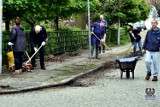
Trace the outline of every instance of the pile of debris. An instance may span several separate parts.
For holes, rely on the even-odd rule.
[[[60,61],[61,62],[65,60],[61,58],[62,57],[51,55],[47,55],[49,56],[45,56],[44,61],[47,62],[55,62]]]
[[[105,69],[115,69],[119,68],[119,64],[117,62],[113,61],[109,61],[104,63],[103,64],[102,68]]]
[[[72,52],[68,52],[68,55],[71,56],[78,56],[80,54],[76,51]]]

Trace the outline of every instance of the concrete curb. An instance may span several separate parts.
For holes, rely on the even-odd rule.
[[[51,84],[45,85],[34,87],[25,88],[10,90],[5,90],[3,91],[4,90],[0,91],[0,95],[7,94],[11,94],[20,93],[33,91],[40,90],[53,87],[63,86],[73,82],[79,78],[91,73],[95,72],[101,69],[103,65],[102,65],[98,67],[97,67],[86,72],[81,73],[77,75],[71,77],[59,83],[55,84]]]

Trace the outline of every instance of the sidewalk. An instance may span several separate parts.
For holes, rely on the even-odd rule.
[[[101,68],[105,62],[110,61],[115,61],[117,57],[113,54],[119,55],[117,54],[124,53],[131,47],[131,44],[130,43],[124,46],[120,46],[112,49],[113,50],[108,50],[104,53],[100,54],[100,58],[102,59],[91,59],[91,62],[89,58],[88,59],[89,52],[88,50],[82,51],[80,55],[76,56],[70,57],[65,58],[64,61],[60,62],[45,62],[46,68],[46,70],[45,71],[40,69],[39,64],[37,61],[38,66],[34,68],[36,69],[35,70],[31,72],[25,72],[22,74],[18,75],[14,75],[10,72],[8,73],[4,73],[1,75],[0,76],[0,94],[6,94],[13,93],[24,92],[28,91],[37,90],[50,87],[59,86],[64,85],[82,76],[95,71]],[[119,58],[122,58],[122,56],[119,56]]]

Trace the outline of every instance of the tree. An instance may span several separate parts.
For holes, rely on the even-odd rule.
[[[150,2],[154,7],[155,5],[156,10],[157,8],[158,14],[159,16],[160,14],[160,0],[150,0]]]
[[[31,28],[33,28],[33,27],[36,22],[37,19],[37,21],[44,20],[53,20],[57,23],[57,27],[56,27],[58,30],[58,19],[61,18],[66,18],[70,16],[75,13],[83,13],[87,6],[87,4],[85,0],[4,0],[3,2],[4,6],[4,10],[3,12],[4,16],[4,20],[8,23],[7,25],[9,26],[9,22],[9,21],[13,19],[17,16],[21,17],[22,18],[31,25]],[[9,28],[8,26],[7,30],[9,30]]]
[[[135,0],[101,0],[101,2],[103,5],[104,6],[100,8],[102,13],[106,15],[104,16],[107,16],[107,20],[112,24],[114,23],[118,23],[118,37],[117,41],[119,45],[120,43],[120,23],[122,23],[135,22],[140,20],[144,20],[148,17],[150,9],[149,5],[147,4],[146,0],[137,0],[135,3]]]

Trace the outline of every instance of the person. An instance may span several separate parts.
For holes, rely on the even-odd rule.
[[[92,33],[91,38],[91,55],[93,58],[94,47],[96,47],[96,59],[100,59],[98,58],[99,50],[100,42],[104,42],[101,40],[104,38],[105,30],[104,25],[105,27],[105,23],[106,22],[102,21],[99,23],[100,22],[96,22],[92,24],[91,25],[91,35]]]
[[[140,55],[143,56],[142,51],[142,43],[140,34],[141,30],[140,28],[134,27],[129,30],[129,34],[131,39],[131,41],[133,45],[133,56],[134,56],[138,55],[136,53],[137,44],[138,44]]]
[[[151,64],[153,63],[154,68],[154,72],[152,81],[158,81],[158,77],[157,79],[158,75],[159,67],[160,51],[160,30],[157,26],[158,24],[157,20],[152,20],[151,22],[152,28],[147,32],[145,40],[143,45],[143,49],[147,50],[146,51],[145,63],[146,63],[147,74],[145,78],[147,80],[149,80],[151,75]]]
[[[38,25],[37,24],[33,30],[31,30],[30,35],[31,49],[31,54],[33,55],[37,50],[36,46],[37,44],[39,48],[42,44],[42,46],[39,51],[40,55],[40,65],[42,70],[46,70],[44,62],[44,46],[46,42],[47,37],[47,33],[45,28],[42,26]],[[32,70],[34,70],[35,64],[35,56],[34,56],[31,61],[32,66]]]
[[[22,62],[23,64],[22,60],[22,57],[24,53],[26,50],[26,38],[25,34],[24,29],[20,24],[21,23],[21,19],[18,17],[16,17],[15,24],[16,25],[12,27],[11,33],[11,37],[8,43],[8,45],[13,45],[13,51],[15,66],[15,72],[14,70],[13,74],[21,74],[22,72]]]
[[[105,26],[105,31],[108,27],[109,29],[108,23],[104,18],[104,16],[102,15],[100,15],[100,20],[104,22],[105,24],[104,28]],[[99,52],[100,54],[102,49],[103,51],[101,52],[105,53],[105,46],[101,43],[99,47]],[[103,38],[102,39],[103,43],[106,43],[106,31],[105,34]]]

